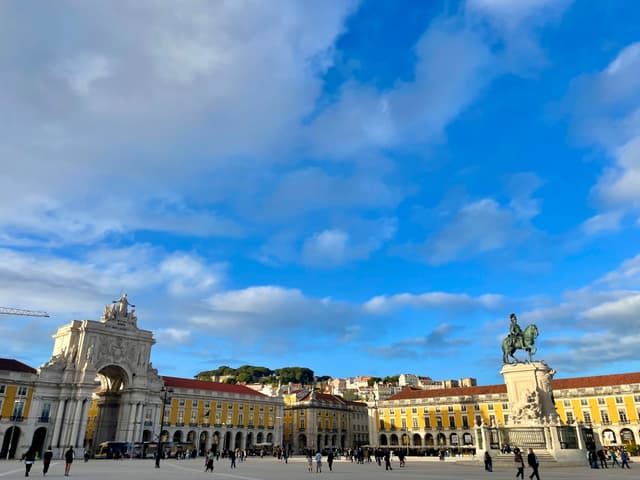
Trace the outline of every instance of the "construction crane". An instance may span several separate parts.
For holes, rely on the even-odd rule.
[[[21,309],[16,308],[0,307],[0,314],[11,315],[23,316],[38,317],[49,317],[49,313],[42,311],[37,311]]]

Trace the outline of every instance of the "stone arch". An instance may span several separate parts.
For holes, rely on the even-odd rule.
[[[198,447],[199,453],[200,455],[204,455],[206,453],[209,436],[209,433],[206,431],[202,431],[199,436],[199,443]]]
[[[441,432],[442,433],[438,433],[437,438],[437,442],[438,446],[445,446],[447,443],[446,435],[445,434]]]
[[[211,444],[211,448],[214,453],[216,453],[221,450],[220,449],[220,432],[218,431],[214,431],[212,435]]]
[[[240,449],[244,448],[243,444],[242,443],[243,439],[243,435],[242,432],[236,432],[234,444],[234,448],[240,448]]]
[[[434,446],[435,444],[434,438],[432,434],[431,433],[427,433],[425,437],[425,446]]]
[[[186,442],[189,443],[190,443],[195,446],[196,442],[196,432],[193,430],[192,430],[187,433]]]
[[[268,433],[266,437],[266,442],[271,443],[273,442],[273,435],[272,433]]]
[[[457,433],[453,432],[454,433],[451,433],[449,437],[449,441],[450,445],[455,446],[459,445],[459,437]]]
[[[258,432],[256,436],[256,443],[261,444],[259,443],[264,443],[264,436],[263,432]]]
[[[143,429],[142,440],[144,442],[148,442],[152,440],[153,436],[153,434],[151,430],[145,429],[144,431]]]
[[[413,443],[412,441],[413,446],[420,447],[422,446],[422,438],[420,434],[414,434],[413,437]]]
[[[223,449],[224,450],[230,450],[235,447],[232,446],[232,435],[231,431],[227,431],[224,436]]]
[[[336,435],[332,435],[331,440],[331,445],[332,447],[336,447],[336,443],[337,437]]]
[[[3,440],[2,447],[0,450],[0,458],[15,458],[17,447],[19,443],[21,435],[21,429],[17,426],[13,425],[5,430]]]
[[[399,444],[399,440],[397,435],[395,434],[391,434],[390,439],[390,445],[393,446],[398,446]]]
[[[131,376],[127,370],[121,366],[113,364],[108,364],[98,369],[97,373],[97,377],[100,383],[100,387],[99,392],[112,393],[120,392],[129,386]]]
[[[253,432],[248,432],[246,435],[246,448],[251,448],[253,445],[254,444],[253,439]]]
[[[605,429],[602,433],[602,442],[604,446],[615,444],[617,443],[617,439],[616,435],[614,431],[610,429]]]
[[[386,434],[381,434],[379,438],[379,443],[381,446],[385,446],[388,445],[388,441],[387,436]]]
[[[93,437],[93,444],[96,445],[104,441],[112,441],[117,439],[119,426],[118,421],[122,404],[122,394],[130,384],[131,375],[121,366],[110,363],[98,369],[96,377],[100,384],[100,386],[96,392],[98,413],[95,420],[95,431]]]
[[[405,447],[409,446],[410,442],[410,438],[408,434],[407,433],[403,433],[400,439],[401,441],[401,445]]]
[[[306,435],[302,434],[301,433],[298,437],[298,448],[301,450],[307,448],[307,439]]]
[[[44,445],[47,433],[46,427],[39,427],[34,431],[32,439],[31,445],[41,456],[46,446]]]
[[[321,450],[322,448],[322,443],[321,445],[322,439],[322,435],[320,434],[318,434],[316,438],[316,450]]]
[[[164,431],[163,429],[160,435],[161,440],[164,442],[168,441],[169,437],[169,432],[165,429]]]
[[[465,432],[463,435],[463,445],[467,446],[469,445],[473,445],[473,437],[471,433],[469,432]]]
[[[176,430],[173,435],[173,441],[176,442],[182,442],[183,436],[183,432],[180,430]]]
[[[634,434],[632,430],[628,428],[623,428],[620,432],[620,440],[623,445],[635,445],[636,443]]]

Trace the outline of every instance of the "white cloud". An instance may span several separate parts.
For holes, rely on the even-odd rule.
[[[303,249],[303,253],[306,263],[320,265],[335,265],[343,263],[347,252],[349,238],[347,233],[339,230],[325,230],[314,235],[305,242]]]
[[[364,309],[369,312],[374,314],[385,313],[395,310],[407,307],[422,309],[486,309],[493,310],[501,307],[504,303],[504,299],[501,295],[491,294],[486,294],[475,297],[465,294],[456,294],[444,292],[428,292],[420,294],[411,294],[407,293],[397,294],[390,296],[376,296],[367,301],[364,305]]]
[[[177,328],[163,328],[156,330],[155,335],[157,339],[158,343],[162,344],[175,345],[175,344],[182,345],[190,343],[191,339],[192,333],[191,331],[185,328],[181,329]]]
[[[613,232],[619,230],[621,227],[621,222],[623,217],[623,213],[619,211],[612,211],[604,213],[597,214],[584,221],[581,227],[584,232],[589,235],[593,235],[608,232]]]

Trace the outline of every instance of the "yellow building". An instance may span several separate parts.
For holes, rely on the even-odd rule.
[[[301,390],[283,395],[284,404],[283,435],[283,442],[286,448],[295,453],[301,453],[307,450],[317,451],[353,448],[366,444],[369,436],[368,427],[367,407],[366,403],[349,401],[339,396],[306,390]]]
[[[507,399],[507,390],[505,385],[482,386],[428,390],[409,387],[386,400],[369,404],[371,437],[369,441],[372,445],[384,447],[404,447],[419,452],[433,452],[443,449],[461,452],[487,448],[493,445],[483,445],[480,437],[481,427],[488,427],[490,433],[510,424],[511,409]],[[583,447],[624,445],[634,452],[640,436],[640,373],[631,373],[552,380],[554,403],[560,419],[561,427],[581,427]],[[487,443],[500,444],[500,436],[488,436]]]

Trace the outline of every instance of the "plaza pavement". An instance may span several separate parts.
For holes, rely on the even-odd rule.
[[[287,465],[271,457],[263,458],[253,458],[238,464],[237,469],[230,469],[229,459],[222,459],[215,463],[214,473],[204,473],[204,460],[200,458],[193,460],[179,460],[171,459],[162,461],[160,470],[155,468],[153,460],[106,460],[74,461],[69,478],[97,480],[156,480],[197,479],[242,480],[302,480],[306,479],[345,480],[375,480],[379,479],[412,480],[490,479],[503,480],[515,478],[516,468],[498,466],[492,473],[485,472],[481,463],[458,464],[449,459],[443,462],[408,458],[406,468],[399,468],[395,461],[392,471],[387,471],[373,463],[358,464],[343,460],[335,461],[333,472],[329,472],[325,462],[321,473],[308,473],[306,460],[302,457],[293,457]],[[593,470],[586,467],[546,467],[542,465],[540,471],[541,480],[574,480],[638,478],[640,465],[632,464],[631,470],[610,469],[606,470]],[[24,478],[24,463],[13,460],[0,460],[0,480]],[[47,478],[63,479],[64,461],[58,460],[52,462]],[[30,477],[42,477],[42,461],[34,464]],[[531,469],[525,468],[525,480]]]

